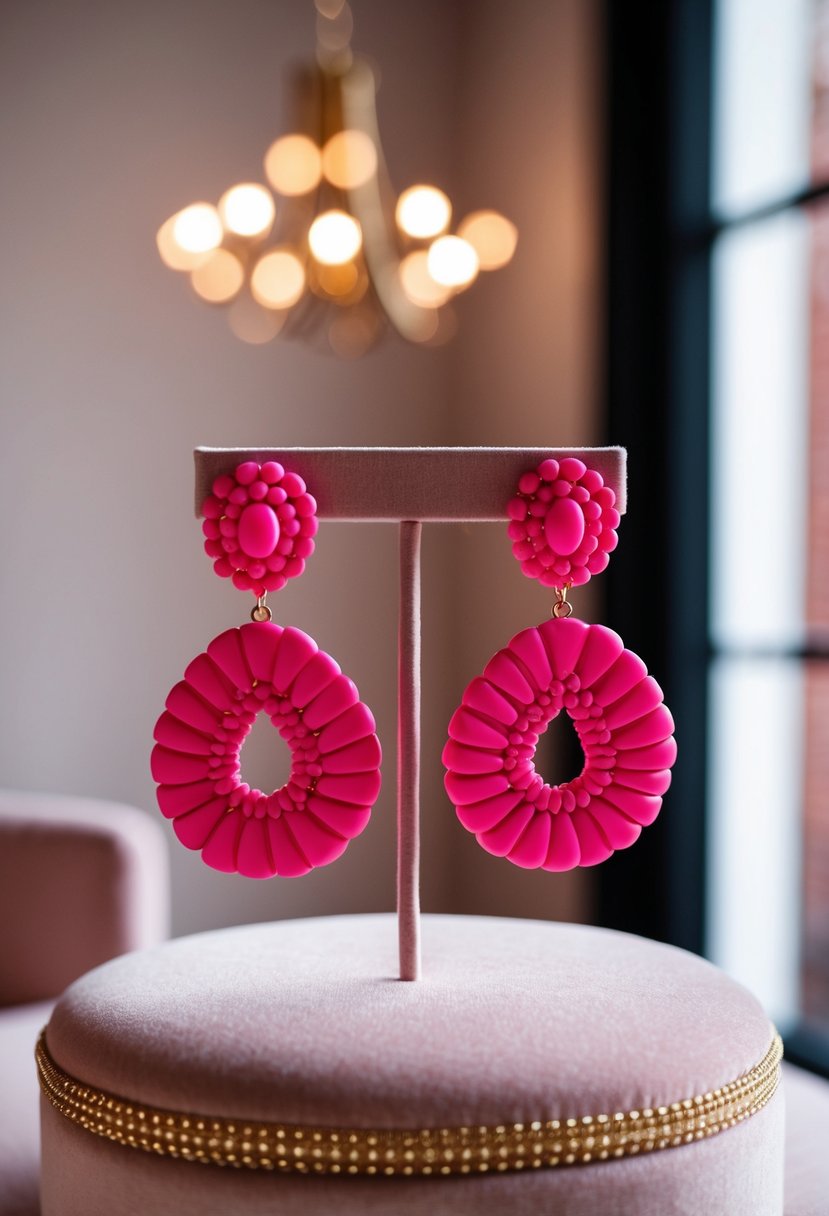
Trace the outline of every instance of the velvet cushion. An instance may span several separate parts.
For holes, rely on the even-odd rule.
[[[829,1082],[790,1065],[783,1068],[786,1104],[785,1216],[825,1216],[829,1209],[829,1155],[826,1151],[826,1138],[829,1133]]]
[[[37,1216],[39,1211],[38,1184],[39,1138],[38,1090],[33,1067],[33,1052],[36,1039],[52,1008],[52,1002],[39,1003],[0,1010],[0,1076],[2,1083],[0,1094],[0,1216]]]
[[[276,923],[200,935],[110,962],[72,985],[57,1006],[48,1027],[48,1047],[58,1066],[87,1084],[156,1107],[257,1120],[352,1127],[416,1127],[499,1123],[655,1107],[722,1086],[759,1063],[769,1046],[773,1030],[755,998],[706,962],[670,947],[588,927],[485,918],[427,917],[424,922],[424,979],[414,984],[396,981],[396,921],[387,915]],[[779,1093],[761,1112],[710,1139],[628,1160],[488,1178],[397,1180],[264,1175],[161,1159],[106,1142],[74,1126],[47,1105],[44,1110],[44,1215],[124,1214],[152,1208],[183,1213],[293,1211],[434,1211],[477,1211],[587,1213],[727,1213],[731,1216],[779,1216],[782,1205],[782,1100]]]

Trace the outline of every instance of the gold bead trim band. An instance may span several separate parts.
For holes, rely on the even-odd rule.
[[[779,1083],[782,1043],[777,1033],[763,1059],[749,1071],[723,1087],[658,1108],[572,1118],[497,1125],[416,1129],[317,1128],[210,1117],[151,1108],[89,1087],[59,1069],[49,1055],[43,1031],[37,1044],[36,1057],[41,1088],[57,1111],[87,1131],[123,1145],[189,1161],[250,1169],[321,1174],[411,1176],[480,1174],[606,1161],[690,1143],[716,1134],[758,1112],[771,1099]]]

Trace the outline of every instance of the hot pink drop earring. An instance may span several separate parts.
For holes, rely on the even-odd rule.
[[[151,764],[160,809],[185,847],[201,851],[204,863],[216,869],[255,878],[302,875],[337,858],[366,825],[380,789],[381,750],[373,716],[337,663],[301,630],[274,624],[264,598],[303,572],[317,529],[316,504],[301,477],[275,462],[248,462],[217,478],[203,506],[205,547],[217,573],[257,596],[250,623],[221,633],[192,661],[167,698],[166,708],[156,724]],[[267,714],[292,753],[288,782],[268,795],[241,781],[240,750],[259,712]]]
[[[549,459],[521,477],[516,496],[508,503],[509,535],[524,574],[556,590],[551,620],[518,633],[468,686],[449,726],[449,740],[444,748],[445,786],[459,819],[485,849],[522,867],[561,871],[596,864],[633,843],[658,814],[676,755],[673,721],[660,688],[641,661],[611,629],[572,619],[568,592],[605,568],[617,542],[615,496],[599,473],[572,456],[559,461]],[[533,763],[539,736],[563,709],[571,718],[584,752],[584,768],[576,778],[553,787],[543,781]]]

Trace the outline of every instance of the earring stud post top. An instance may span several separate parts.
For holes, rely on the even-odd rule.
[[[543,586],[559,588],[585,585],[592,575],[605,569],[618,540],[616,531],[620,518],[613,489],[605,484],[602,474],[575,457],[566,457],[560,461],[549,457],[520,477],[516,493],[507,505],[508,534],[513,543],[513,552],[526,576],[538,579]]]
[[[316,499],[308,492],[304,479],[275,461],[242,461],[231,474],[223,473],[215,478],[201,508],[206,553],[214,560],[214,571],[221,577],[230,578],[238,589],[251,591],[259,598],[268,592],[280,590],[289,580],[303,573],[306,559],[313,553],[318,526]]]

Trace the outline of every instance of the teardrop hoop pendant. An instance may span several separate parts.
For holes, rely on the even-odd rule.
[[[597,864],[633,843],[659,812],[676,755],[673,721],[660,688],[641,661],[611,629],[570,618],[567,591],[604,567],[616,541],[615,495],[598,474],[573,457],[547,461],[520,479],[518,493],[508,506],[514,553],[526,574],[557,590],[552,619],[518,633],[468,686],[449,725],[449,739],[444,749],[445,786],[460,821],[489,853],[507,858],[521,867],[560,871]],[[574,779],[551,786],[536,771],[534,761],[540,737],[562,710],[571,718],[584,753],[584,768]]]
[[[172,821],[177,838],[213,868],[254,878],[303,875],[336,859],[367,824],[380,789],[381,750],[373,716],[337,663],[302,630],[273,623],[265,595],[302,571],[316,532],[316,505],[301,478],[271,461],[262,466],[248,461],[215,481],[205,505],[206,548],[219,575],[257,596],[251,623],[221,633],[188,665],[183,679],[172,688],[155,728],[151,767],[161,813]],[[241,749],[259,713],[267,715],[292,754],[288,781],[270,794],[252,788],[241,779]]]

